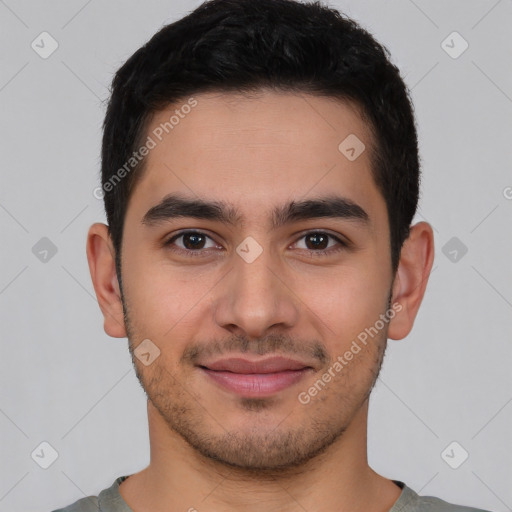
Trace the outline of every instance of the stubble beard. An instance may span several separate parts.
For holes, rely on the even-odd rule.
[[[311,463],[325,452],[343,435],[353,418],[367,400],[374,386],[381,368],[387,343],[387,328],[383,330],[383,336],[371,341],[372,347],[366,357],[371,358],[371,366],[364,369],[363,382],[354,387],[347,378],[346,385],[324,390],[309,405],[303,405],[298,402],[288,407],[289,411],[283,411],[282,418],[273,425],[267,425],[262,429],[255,415],[254,426],[243,431],[228,431],[215,417],[214,411],[208,412],[209,404],[205,404],[186,390],[186,382],[180,382],[161,362],[163,358],[159,357],[148,367],[144,366],[134,354],[133,340],[141,339],[134,330],[123,298],[123,306],[130,353],[137,377],[147,397],[171,431],[177,434],[199,454],[210,462],[219,464],[250,477],[268,477],[272,479],[302,472],[306,463]],[[263,414],[274,406],[275,398],[240,398],[239,403],[241,414]],[[302,416],[307,419],[300,425],[290,428],[286,420],[296,408],[311,408]],[[357,363],[348,369],[357,375]],[[325,370],[321,370],[316,377],[316,381]],[[337,379],[343,380],[344,376],[340,375]]]

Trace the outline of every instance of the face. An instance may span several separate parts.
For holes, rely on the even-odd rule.
[[[371,176],[369,153],[372,140],[356,109],[341,101],[313,96],[263,91],[250,97],[229,93],[195,95],[190,109],[177,104],[155,115],[147,132],[155,143],[147,157],[145,170],[130,199],[125,221],[122,254],[122,275],[125,324],[132,354],[143,341],[146,360],[133,357],[138,378],[162,420],[201,454],[231,466],[256,470],[291,468],[311,459],[338,440],[365,404],[380,368],[393,311],[389,315],[392,280],[386,205]],[[166,131],[161,128],[178,109],[180,114]]]

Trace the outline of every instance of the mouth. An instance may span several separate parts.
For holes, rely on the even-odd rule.
[[[245,397],[266,397],[288,388],[302,380],[305,376],[313,372],[314,368],[307,363],[292,359],[281,357],[273,357],[262,360],[251,361],[247,359],[237,357],[218,360],[199,365],[199,369],[215,384],[223,389]]]

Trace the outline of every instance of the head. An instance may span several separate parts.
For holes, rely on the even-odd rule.
[[[410,229],[418,201],[420,170],[412,103],[398,69],[389,61],[389,52],[355,22],[318,3],[304,4],[288,0],[211,0],[182,19],[161,29],[121,67],[115,76],[104,124],[101,179],[108,224],[91,226],[88,242],[89,265],[108,334],[117,337],[127,336],[137,375],[160,419],[202,455],[244,470],[269,471],[305,463],[337,441],[364,407],[379,372],[388,337],[403,338],[409,332],[422,299],[433,256],[431,228],[425,222]],[[308,367],[300,381],[279,392],[265,396],[233,394],[216,385],[203,371],[205,365],[222,356],[242,353],[251,357],[278,354],[302,361]],[[147,366],[136,355],[136,349],[145,339],[156,357]],[[331,378],[325,387],[307,392],[327,372]]]

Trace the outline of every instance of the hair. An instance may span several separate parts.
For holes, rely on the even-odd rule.
[[[127,60],[114,76],[103,128],[101,175],[104,202],[110,236],[115,250],[117,276],[121,286],[121,250],[125,215],[130,197],[143,172],[146,158],[136,164],[130,172],[120,173],[145,138],[148,124],[154,114],[172,104],[202,92],[226,92],[249,93],[269,88],[278,92],[305,93],[341,100],[356,106],[371,135],[370,156],[372,178],[386,203],[390,234],[391,267],[394,275],[398,266],[402,246],[409,234],[409,228],[416,211],[419,196],[420,174],[417,136],[412,101],[398,69],[390,60],[390,52],[353,20],[319,2],[303,3],[291,0],[211,0],[205,2],[185,17],[162,28]]]

